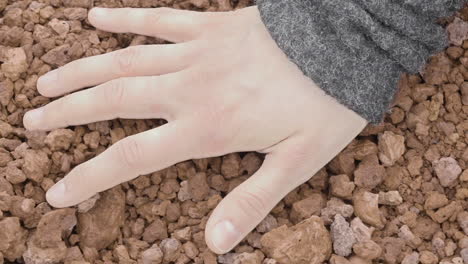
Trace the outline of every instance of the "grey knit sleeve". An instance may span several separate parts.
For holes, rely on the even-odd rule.
[[[447,38],[445,30],[435,22],[436,18],[447,16],[461,7],[466,0],[319,0],[256,0],[263,21],[278,45],[299,68],[328,94],[372,123],[378,123],[389,106],[397,89],[398,81],[402,72],[417,73],[424,64],[430,55],[442,50],[447,46]]]

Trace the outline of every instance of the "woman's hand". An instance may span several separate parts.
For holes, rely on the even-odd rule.
[[[163,38],[178,44],[136,46],[103,55],[77,60],[38,79],[38,90],[43,96],[54,97],[95,85],[95,87],[70,94],[43,107],[29,112],[24,116],[24,126],[30,130],[46,130],[118,118],[162,118],[168,121],[164,126],[122,139],[99,156],[78,166],[47,192],[47,199],[54,207],[65,207],[77,204],[100,192],[141,175],[160,170],[185,160],[216,156],[243,151],[256,151],[268,154],[260,170],[225,197],[214,211],[206,226],[206,239],[209,246],[215,253],[224,253],[230,250],[248,234],[286,194],[307,180],[337,154],[365,127],[367,121],[325,94],[292,63],[277,46],[262,23],[256,6],[232,12],[218,13],[201,13],[163,8],[153,9],[108,9],[96,8],[90,11],[89,20],[97,28],[116,33],[129,32]]]

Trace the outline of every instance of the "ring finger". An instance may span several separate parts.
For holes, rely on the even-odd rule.
[[[57,128],[90,123],[98,121],[115,119],[116,118],[136,118],[140,119],[151,118],[161,118],[169,121],[173,119],[176,109],[181,109],[177,103],[176,88],[182,86],[185,78],[179,73],[174,73],[160,76],[125,78],[116,79],[95,87],[68,95],[53,102],[45,106],[31,111],[26,114],[24,118],[24,126],[29,130],[51,130]]]

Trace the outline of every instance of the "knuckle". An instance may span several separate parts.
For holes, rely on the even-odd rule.
[[[236,111],[232,108],[227,106],[223,106],[216,104],[207,104],[202,114],[202,125],[205,129],[203,130],[204,134],[202,142],[207,146],[214,155],[219,155],[229,150],[231,146],[236,144],[236,134],[238,134],[238,125],[234,117]]]
[[[217,156],[223,154],[221,153],[225,153],[228,148],[229,141],[227,135],[218,129],[213,127],[213,128],[204,129],[203,132],[202,138],[200,141],[205,147],[206,148],[210,155]]]
[[[116,149],[118,162],[121,162],[125,168],[133,169],[138,168],[141,163],[143,156],[142,147],[138,141],[134,137],[130,136],[122,140],[116,145]]]
[[[105,100],[106,100],[108,105],[110,105],[113,111],[117,111],[125,101],[125,95],[126,91],[125,84],[126,80],[122,78],[121,78],[110,81],[106,86],[105,84],[102,88],[102,95],[104,99]]]
[[[250,215],[254,217],[263,219],[264,216],[269,208],[267,201],[268,197],[269,197],[267,192],[261,188],[256,188],[253,190],[241,190],[237,198],[237,202],[240,209],[248,215]]]
[[[116,65],[117,73],[120,76],[131,76],[138,62],[139,53],[140,53],[139,47],[132,46],[134,47],[130,47],[123,49],[119,50],[113,53],[114,59]]]

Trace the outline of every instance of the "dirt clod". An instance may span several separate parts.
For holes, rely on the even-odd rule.
[[[445,157],[447,158],[442,158],[434,163],[434,169],[436,173],[436,174],[439,179],[442,186],[447,187],[454,183],[455,182],[462,171],[456,160],[450,157]]]
[[[27,236],[27,231],[21,227],[20,223],[19,218],[15,217],[7,217],[0,221],[0,251],[3,255],[4,258],[12,262],[16,259],[22,256],[23,252],[27,249],[25,244]]]
[[[275,229],[265,234],[261,240],[262,245],[267,255],[282,264],[290,263],[294,264],[321,263],[330,256],[332,248],[330,236],[321,219],[315,216],[311,217],[290,228],[284,225]]]

